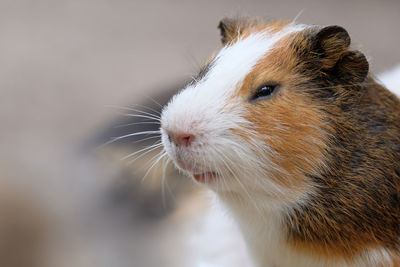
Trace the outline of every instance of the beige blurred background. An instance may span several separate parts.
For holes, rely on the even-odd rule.
[[[243,245],[237,239],[223,246],[234,248],[221,251],[196,252],[200,242],[216,242],[208,237],[202,238],[203,211],[208,198],[189,186],[172,188],[177,196],[186,191],[184,204],[179,204],[179,198],[170,210],[150,220],[141,215],[129,216],[143,197],[133,183],[115,187],[124,200],[108,205],[108,193],[114,189],[115,180],[129,179],[130,172],[123,168],[136,168],[117,161],[131,148],[124,150],[124,145],[111,149],[100,156],[94,151],[98,144],[107,140],[107,133],[115,122],[121,119],[116,111],[106,105],[126,106],[148,101],[148,97],[160,98],[163,91],[176,87],[197,71],[202,62],[219,47],[218,21],[224,16],[241,15],[259,16],[268,19],[292,19],[301,12],[300,23],[344,26],[352,36],[353,44],[368,56],[373,72],[378,73],[400,63],[400,0],[291,0],[204,1],[52,0],[0,0],[0,184],[0,237],[6,245],[0,245],[0,266],[98,267],[151,266],[231,266],[226,259],[219,261],[218,257],[237,251],[244,251]],[[157,192],[151,192],[151,205],[158,201],[159,187],[155,186]],[[248,262],[243,258],[236,266],[244,266]],[[184,237],[197,233],[189,242]],[[139,209],[147,209],[141,203]]]

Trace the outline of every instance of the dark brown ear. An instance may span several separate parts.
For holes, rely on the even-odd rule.
[[[365,56],[361,52],[357,51],[349,51],[342,55],[342,56],[336,64],[331,73],[339,80],[346,83],[360,83],[364,81],[368,74],[369,70],[369,64]]]
[[[322,71],[336,79],[340,80],[342,82],[358,83],[363,81],[366,77],[368,73],[369,67],[368,61],[362,53],[358,51],[351,51],[349,48],[351,41],[349,34],[345,29],[339,26],[327,26],[318,31],[313,38],[313,52],[318,58],[319,64]]]
[[[220,30],[221,40],[222,44],[225,45],[236,39],[245,29],[256,23],[256,21],[248,18],[224,18],[219,22],[218,29]]]

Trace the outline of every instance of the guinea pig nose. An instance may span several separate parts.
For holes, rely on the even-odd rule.
[[[193,134],[185,133],[177,133],[169,131],[168,133],[168,137],[171,142],[175,143],[176,146],[189,146],[194,141],[195,137]]]

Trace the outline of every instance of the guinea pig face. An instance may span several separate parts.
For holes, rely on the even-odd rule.
[[[228,43],[215,57],[210,60],[197,79],[173,97],[162,113],[161,122],[162,142],[166,151],[177,167],[200,183],[204,184],[219,192],[233,192],[249,194],[260,193],[274,197],[288,196],[288,190],[294,192],[303,192],[308,184],[304,173],[312,173],[316,171],[315,166],[323,164],[322,155],[324,149],[323,134],[320,128],[322,120],[317,108],[298,88],[307,81],[296,69],[299,64],[291,43],[307,26],[288,24],[276,27],[267,27],[253,31],[244,32],[233,41]]]

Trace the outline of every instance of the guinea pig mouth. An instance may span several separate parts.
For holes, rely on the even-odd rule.
[[[181,169],[192,175],[197,182],[204,183],[206,184],[211,182],[215,180],[217,177],[218,176],[216,172],[210,171],[201,171],[195,168],[194,168],[183,161],[178,157],[176,160],[176,165]]]
[[[194,179],[198,182],[203,183],[209,183],[213,181],[217,178],[217,174],[214,172],[205,172],[203,173],[197,173],[193,174]]]

